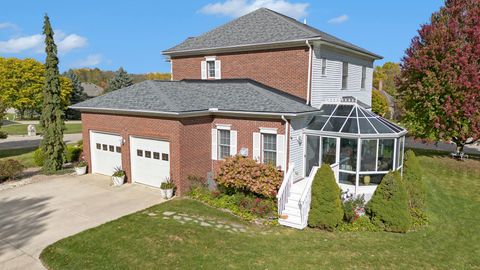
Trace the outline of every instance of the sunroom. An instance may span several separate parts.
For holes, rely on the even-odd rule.
[[[401,170],[403,165],[405,135],[407,131],[403,128],[373,113],[354,100],[344,100],[340,102],[325,103],[320,107],[319,111],[311,120],[304,130],[305,176],[308,177],[313,167],[325,163],[330,164],[335,174],[337,182],[342,190],[348,194],[357,196],[364,195],[365,199],[369,200],[385,174],[390,171]]]

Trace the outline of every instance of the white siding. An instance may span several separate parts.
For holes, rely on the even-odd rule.
[[[298,180],[303,178],[304,173],[303,148],[304,144],[303,139],[303,135],[302,131],[310,119],[309,117],[302,117],[300,118],[295,118],[291,120],[290,137],[289,158],[289,162],[295,164],[294,176],[294,180]],[[298,142],[300,137],[301,143]]]
[[[373,74],[373,60],[365,59],[347,52],[340,51],[331,47],[323,46],[314,46],[314,52],[312,62],[312,72],[311,105],[318,108],[325,99],[340,98],[346,96],[352,96],[365,103],[371,106],[371,97]],[[349,62],[348,88],[344,90],[341,89],[342,83],[342,62]],[[366,78],[365,89],[361,89],[362,66],[366,66]],[[327,61],[326,75],[321,75],[322,63],[321,57],[325,57]]]

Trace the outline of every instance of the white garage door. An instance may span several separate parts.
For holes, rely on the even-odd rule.
[[[122,137],[118,135],[90,131],[90,136],[91,159],[92,167],[92,173],[95,173],[107,175],[112,175],[116,167],[122,167],[121,149]]]
[[[143,184],[155,187],[160,187],[161,183],[166,181],[167,178],[170,177],[170,146],[169,142],[160,140],[142,138],[134,137],[130,137],[131,168],[132,172],[132,181]]]

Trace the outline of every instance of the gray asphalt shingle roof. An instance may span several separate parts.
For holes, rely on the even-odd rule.
[[[173,81],[145,81],[71,106],[72,109],[87,110],[102,109],[124,111],[137,111],[179,113],[206,111],[212,108],[216,108],[220,111],[271,113],[277,113],[295,114],[305,112],[312,112],[317,109],[305,104],[304,100],[248,79],[231,79],[227,80],[213,80],[209,81],[195,80]]]
[[[276,43],[299,40],[304,40],[314,38],[320,38],[325,41],[352,49],[380,58],[382,57],[362,48],[307,25],[287,16],[278,13],[266,8],[261,8],[256,10],[201,35],[197,37],[192,37],[187,39],[181,43],[163,52],[165,54],[186,51],[231,47],[236,46],[269,43]]]

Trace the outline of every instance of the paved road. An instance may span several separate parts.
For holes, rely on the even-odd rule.
[[[110,187],[110,177],[94,175],[85,175],[83,176],[62,176],[11,189],[0,191],[0,269],[4,270],[11,269],[44,269],[39,259],[39,255],[44,248],[57,241],[71,235],[154,205],[163,202],[159,190],[133,184],[126,184],[121,187]]]
[[[38,135],[36,136],[25,136],[13,135],[5,139],[0,140],[0,150],[4,149],[27,148],[37,147],[40,144],[42,137]],[[64,139],[66,143],[74,143],[82,139],[82,134],[65,134]]]

